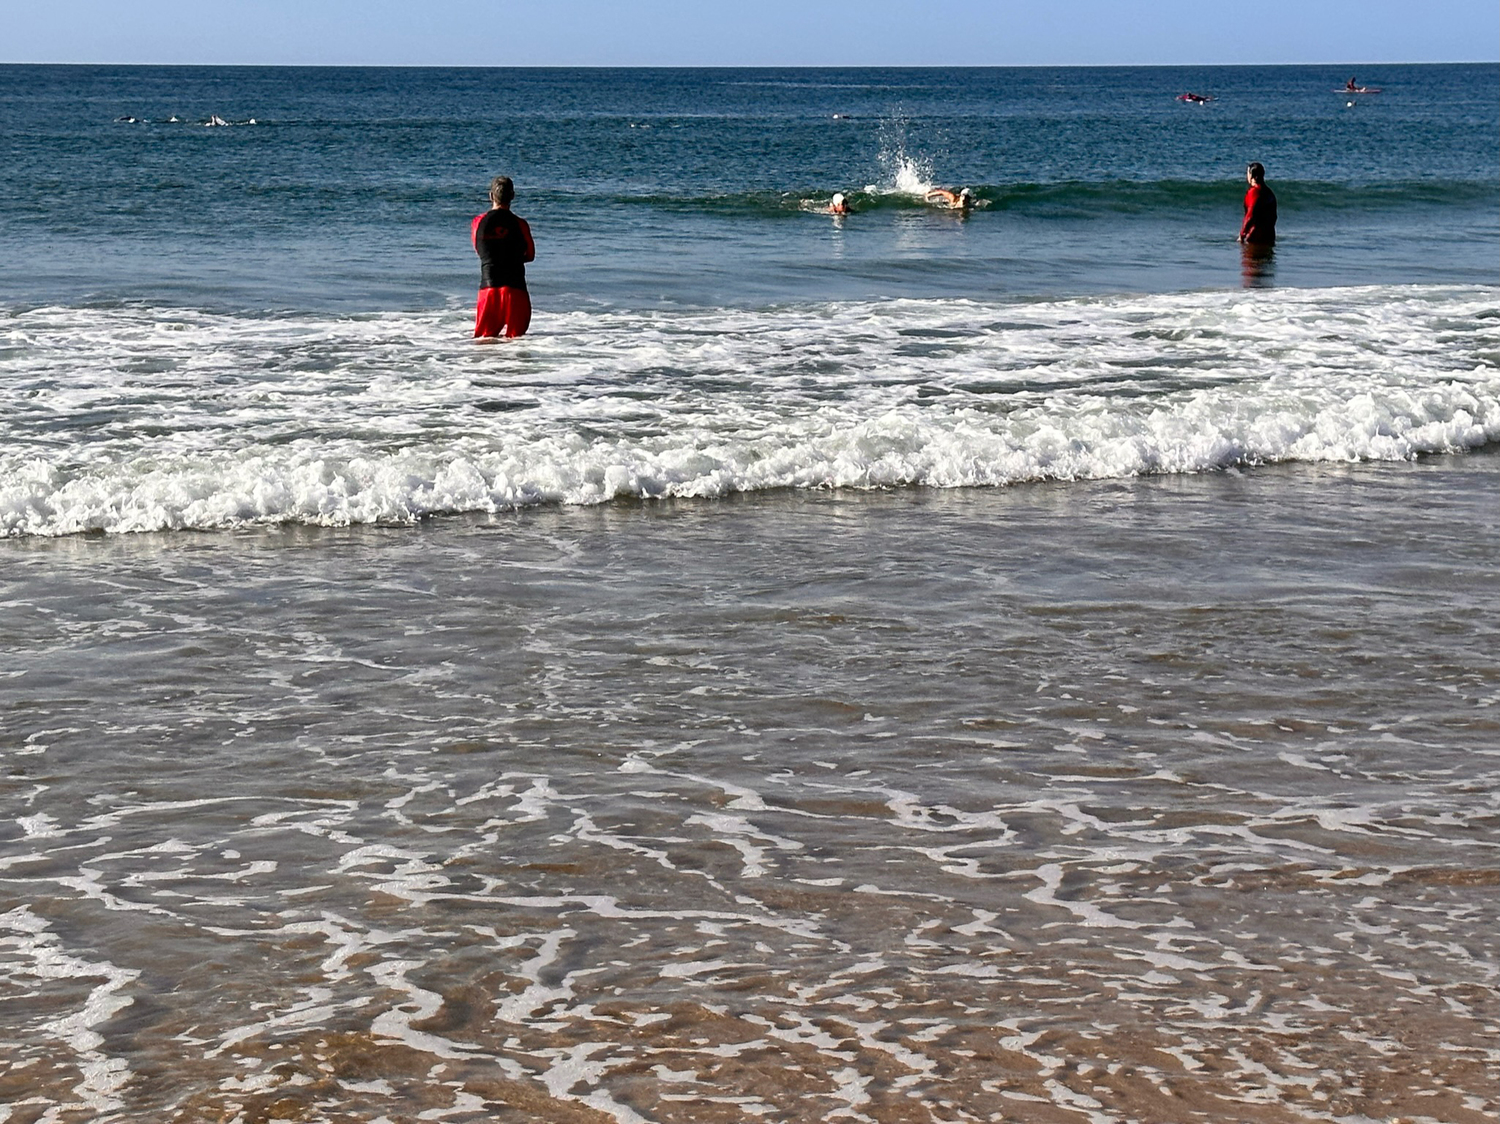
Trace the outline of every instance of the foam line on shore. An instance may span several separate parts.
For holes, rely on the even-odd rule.
[[[1493,289],[1380,288],[1120,297],[1012,304],[965,301],[856,302],[747,311],[567,313],[549,318],[532,337],[510,346],[482,347],[465,340],[463,313],[411,313],[361,317],[241,317],[130,307],[107,310],[38,309],[9,316],[0,418],[0,533],[14,536],[223,528],[280,523],[406,523],[436,514],[798,488],[974,487],[1202,471],[1283,461],[1382,461],[1475,449],[1500,440],[1500,317]]]

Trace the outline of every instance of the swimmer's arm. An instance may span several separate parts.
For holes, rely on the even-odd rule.
[[[472,221],[471,226],[471,241],[476,253],[478,253],[477,240],[477,230],[483,216],[475,216]]]
[[[526,248],[525,254],[523,260],[526,262],[531,262],[535,260],[536,253],[533,239],[530,230],[529,225],[525,220],[517,218],[520,228],[525,240]]]

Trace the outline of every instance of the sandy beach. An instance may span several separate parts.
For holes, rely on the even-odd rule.
[[[1267,1121],[1424,1119],[1479,1124],[1495,1114],[1496,777],[1498,457],[1482,454],[1383,466],[1305,466],[991,490],[771,493],[716,502],[636,503],[433,520],[415,528],[316,528],[3,541],[6,796],[19,812],[1,828],[0,1002],[32,1028],[0,1072],[8,1120],[468,1120]]]

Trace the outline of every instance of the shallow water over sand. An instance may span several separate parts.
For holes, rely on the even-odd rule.
[[[1496,1113],[1500,743],[1499,458],[1486,453],[1389,466],[1321,466],[966,491],[772,493],[720,501],[551,509],[395,527],[0,541],[0,748],[5,776],[0,841],[0,1103],[4,1120],[1056,1121],[1493,1119]]]

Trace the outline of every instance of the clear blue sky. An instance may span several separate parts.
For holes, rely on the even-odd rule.
[[[1493,61],[1500,57],[1500,5],[1494,0],[1161,0],[955,0],[945,3],[882,0],[614,1],[604,0],[258,0],[0,0],[0,62],[495,65],[1044,65],[1448,61]]]

